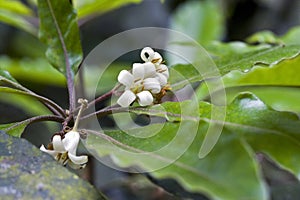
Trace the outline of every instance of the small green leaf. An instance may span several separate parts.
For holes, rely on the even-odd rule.
[[[0,130],[4,131],[8,134],[15,137],[21,137],[21,136],[25,129],[29,124],[30,122],[25,120],[25,121],[13,123],[5,124],[1,124],[0,126]]]
[[[0,81],[4,81],[7,80],[17,83],[17,81],[12,77],[8,71],[1,69],[0,70]]]
[[[127,5],[131,3],[139,3],[143,0],[113,0],[115,1],[107,0],[92,0],[86,1],[78,0],[74,0],[73,3],[74,3],[74,7],[77,9],[79,18],[82,18],[90,16],[97,14],[102,14],[111,10]]]
[[[48,45],[48,48],[46,52],[46,56],[49,61],[53,66],[67,77],[73,79],[75,74],[82,59],[82,51],[80,42],[79,31],[78,27],[77,22],[76,14],[72,6],[69,1],[51,0],[38,0],[38,10],[40,21],[40,26],[39,37],[44,43]]]

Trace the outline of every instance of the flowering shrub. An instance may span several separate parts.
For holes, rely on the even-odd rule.
[[[92,164],[87,157],[92,157],[110,167],[128,172],[147,173],[149,178],[166,190],[182,197],[208,199],[269,199],[277,189],[272,184],[273,179],[277,181],[277,175],[270,175],[269,170],[284,174],[298,186],[300,167],[300,133],[299,108],[300,34],[300,27],[294,27],[281,37],[269,32],[259,32],[243,41],[224,42],[220,41],[224,33],[223,14],[217,1],[189,1],[173,15],[169,29],[150,27],[133,29],[116,35],[102,42],[87,55],[83,56],[79,32],[81,25],[95,15],[132,2],[141,2],[138,0],[112,1],[80,1],[42,0],[28,2],[25,6],[21,1],[3,1],[0,5],[0,20],[27,32],[40,39],[45,58],[37,58],[33,61],[23,60],[28,66],[23,68],[19,62],[17,71],[12,67],[13,59],[9,57],[0,57],[0,100],[19,106],[28,111],[31,117],[17,121],[11,120],[0,125],[0,137],[3,132],[11,136],[21,137],[27,127],[35,122],[48,121],[56,123],[49,145],[38,144],[45,155],[50,154],[58,164],[79,170]],[[66,84],[68,96],[67,109],[52,99],[50,92],[46,97],[30,89],[21,81],[26,76],[29,82],[40,81],[60,83],[62,88]],[[48,174],[46,167],[41,163],[41,172],[27,170],[17,174],[31,178],[30,198],[34,198],[47,188],[62,187],[63,193],[68,185],[68,179],[61,185],[36,182]],[[139,50],[142,62],[130,64],[131,70],[125,70],[124,66],[114,66],[113,62],[123,55],[133,50]],[[117,124],[113,127],[101,127],[98,120],[111,115]],[[6,151],[0,155],[3,170],[13,170],[6,156],[11,150],[2,148]],[[16,194],[13,198],[21,198],[28,193],[23,191]],[[64,176],[60,174],[59,178],[55,179],[56,184],[63,180]],[[107,48],[111,48],[116,55],[108,55]],[[84,145],[86,151],[81,154],[80,143]],[[14,186],[0,191],[15,191]],[[71,199],[77,197],[61,195],[61,198]],[[82,191],[77,188],[69,187],[75,192]],[[17,164],[23,168],[22,163],[26,157]],[[197,16],[196,20],[191,20],[191,16]],[[2,117],[10,113],[1,112]],[[108,93],[105,84],[109,87]]]

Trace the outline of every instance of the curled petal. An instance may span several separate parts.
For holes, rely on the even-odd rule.
[[[159,82],[161,86],[162,87],[166,85],[167,83],[167,79],[163,74],[159,73],[157,73],[156,76],[156,78]]]
[[[159,66],[157,70],[157,72],[163,74],[168,80],[169,76],[169,70],[167,66],[163,64],[159,65]]]
[[[73,154],[69,153],[68,152],[68,156],[71,161],[75,164],[80,165],[84,164],[88,162],[88,156],[77,156]]]
[[[72,154],[76,154],[76,152],[79,142],[80,136],[78,132],[73,130],[66,133],[64,140],[63,138],[63,143],[65,148],[68,152]]]
[[[143,79],[145,75],[145,69],[144,64],[138,63],[134,63],[132,69],[132,74],[134,78],[134,80]]]
[[[144,80],[144,89],[147,90],[151,91],[154,94],[156,94],[160,92],[161,88],[161,86],[159,82],[156,78],[148,78]]]
[[[54,157],[59,153],[53,150],[50,150],[46,149],[44,145],[43,144],[40,148],[40,150],[44,152],[49,154]]]
[[[152,60],[150,61],[158,65],[160,65],[161,64],[163,60],[161,55],[157,52],[155,52]]]
[[[122,84],[129,87],[133,84],[134,80],[134,78],[132,74],[126,70],[122,70],[119,74],[118,77],[118,81]]]
[[[153,49],[149,47],[144,47],[146,48],[143,48],[140,55],[142,60],[146,62],[148,62],[152,60],[154,56],[154,52],[155,53]]]
[[[152,104],[153,102],[153,98],[152,94],[148,91],[143,91],[137,94],[138,99],[138,103],[142,106],[147,106]]]
[[[60,135],[55,135],[52,140],[53,148],[54,150],[61,153],[66,152],[66,150],[64,146],[63,142]]]
[[[121,95],[117,101],[118,104],[122,107],[127,107],[136,99],[136,95],[130,90],[125,90],[123,94]]]

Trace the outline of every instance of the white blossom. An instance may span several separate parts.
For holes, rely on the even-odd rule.
[[[85,99],[81,99],[81,98],[77,100],[81,105],[80,109],[78,113],[77,117],[72,130],[62,135],[58,134],[54,135],[52,139],[52,142],[48,145],[48,149],[46,149],[44,145],[41,145],[40,150],[49,154],[55,158],[59,163],[64,165],[68,164],[71,167],[75,169],[79,169],[85,167],[85,166],[88,161],[88,156],[85,155],[81,156],[77,156],[76,153],[80,139],[80,135],[77,131],[78,126],[80,118],[81,115],[83,110],[87,108],[89,102]]]
[[[84,155],[85,156],[77,156],[76,153],[80,138],[80,136],[78,132],[73,130],[65,134],[63,140],[60,135],[54,135],[52,141],[52,143],[53,149],[46,149],[44,145],[40,146],[40,150],[47,153],[51,155],[60,163],[64,165],[68,164],[71,167],[75,169],[83,168],[86,164],[88,160],[88,157]]]
[[[160,92],[161,88],[160,84],[158,80],[154,78],[147,78],[143,79],[147,74],[146,70],[142,69],[145,67],[139,65],[138,67],[136,64],[136,69],[140,67],[140,69],[133,71],[136,73],[132,74],[126,70],[122,70],[118,76],[118,80],[121,84],[125,85],[125,90],[123,94],[121,95],[117,101],[118,104],[123,107],[127,107],[137,99],[140,105],[143,106],[151,105],[153,101],[153,97],[151,93],[155,94]],[[145,90],[147,91],[145,94]]]
[[[118,81],[126,87],[123,93],[116,102],[123,107],[128,107],[132,103],[137,100],[141,106],[147,106],[152,104],[155,100],[153,96],[160,93],[163,94],[162,90],[168,83],[169,74],[168,67],[163,63],[163,59],[160,54],[149,47],[146,47],[142,49],[140,56],[142,60],[146,63],[134,63],[132,67],[132,72],[125,70],[121,71],[118,76]]]

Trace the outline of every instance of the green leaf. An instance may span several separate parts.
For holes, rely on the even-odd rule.
[[[74,3],[74,7],[77,9],[79,18],[82,18],[90,16],[97,14],[102,14],[111,10],[127,5],[131,3],[139,3],[143,0],[116,0],[112,1],[108,0],[87,0],[89,1],[74,0],[73,3]]]
[[[22,199],[26,200],[33,199],[95,199],[103,200],[107,199],[86,181],[83,180],[66,168],[60,165],[50,156],[44,153],[24,139],[15,138],[8,135],[1,131],[0,132],[0,160],[3,167],[2,168],[0,173],[1,177],[1,184],[2,182],[0,193],[1,199]]]
[[[12,0],[1,0],[0,5],[0,21],[24,30],[32,34],[36,35],[36,28],[24,17],[32,16],[32,11],[27,7],[25,5],[18,1]]]
[[[269,105],[273,108],[277,110],[284,111],[300,112],[300,108],[298,103],[299,95],[300,78],[299,78],[298,74],[300,71],[300,56],[297,56],[290,59],[286,59],[278,63],[273,64],[269,67],[265,67],[265,65],[255,65],[250,71],[246,73],[239,71],[233,71],[222,77],[224,85],[226,89],[227,102],[231,102],[234,97],[239,93],[243,91],[251,91],[263,100]],[[210,93],[205,85],[201,85],[197,93],[199,99],[206,99],[210,98],[210,94],[214,93],[214,97],[218,99],[218,91],[211,91]],[[214,80],[207,80],[210,81]]]
[[[300,54],[300,47],[298,38],[300,37],[299,27],[295,27],[283,36],[279,37],[270,32],[264,32],[260,35],[260,34],[256,37],[262,37],[261,41],[266,40],[273,44],[263,43],[256,45],[251,45],[241,42],[233,42],[225,43],[213,41],[205,45],[206,50],[211,56],[218,68],[218,71],[221,76],[229,73],[234,70],[245,72],[249,72],[254,66],[258,65],[267,67],[271,65],[274,65],[284,60],[294,58]],[[170,83],[175,90],[179,89],[190,83],[191,83],[203,80],[203,74],[201,75],[191,64],[178,64],[171,67],[170,72]],[[179,41],[178,45],[186,46],[191,46],[196,44],[182,42],[182,45]],[[202,63],[203,69],[210,63]],[[205,79],[209,78],[206,74]],[[279,40],[283,42],[279,44]]]
[[[172,17],[171,24],[171,29],[174,30],[179,31],[188,35],[194,39],[201,44],[206,44],[214,40],[219,40],[223,35],[224,30],[223,21],[224,21],[222,12],[221,7],[218,1],[213,0],[209,1],[188,1],[178,7],[175,13]]]
[[[241,199],[245,198],[254,199],[267,199],[267,190],[262,179],[258,162],[255,158],[255,152],[263,152],[275,161],[283,168],[297,176],[300,172],[299,160],[300,142],[300,122],[297,116],[291,113],[274,111],[253,95],[245,93],[240,95],[226,108],[227,112],[223,130],[218,142],[211,152],[203,159],[198,158],[199,149],[209,125],[223,123],[216,121],[211,121],[211,104],[201,102],[199,106],[200,113],[198,118],[191,116],[185,116],[181,113],[187,108],[179,104],[188,105],[192,102],[172,103],[167,102],[162,104],[161,112],[157,112],[158,109],[149,108],[148,114],[161,117],[163,112],[169,117],[171,110],[173,116],[181,115],[181,121],[176,123],[153,124],[151,125],[124,131],[117,130],[94,134],[89,134],[85,145],[93,155],[100,157],[107,155],[112,156],[114,163],[122,167],[139,166],[143,169],[152,171],[152,175],[158,178],[173,178],[180,182],[190,192],[202,192],[214,199]],[[152,170],[155,164],[168,163],[170,160],[170,165],[154,171]],[[183,155],[177,159],[173,159],[177,151],[182,151]],[[192,141],[186,150],[182,149],[184,143]],[[180,131],[181,127],[184,131],[182,136]],[[197,135],[192,134],[196,129]],[[147,113],[145,108],[142,113]],[[181,140],[175,138],[180,136]],[[165,149],[162,154],[161,149]],[[142,155],[132,154],[137,153]]]
[[[11,81],[17,83],[17,81],[12,77],[8,71],[1,69],[0,70],[0,81],[8,81],[6,80]]]
[[[1,124],[0,126],[0,130],[4,131],[8,134],[15,137],[21,137],[21,136],[25,129],[29,124],[30,122],[25,120],[25,121],[13,123],[5,124]]]
[[[32,83],[51,85],[63,87],[65,87],[66,81],[64,76],[56,70],[48,63],[46,59],[41,58],[35,59],[12,59],[8,57],[4,56],[0,56],[0,65],[3,70],[9,71],[12,76],[21,81],[21,80],[25,81],[29,81]]]
[[[288,59],[296,56],[299,55],[300,51],[300,46],[298,45],[292,45],[290,46],[274,46],[268,48],[255,51],[253,51],[243,54],[232,54],[225,57],[219,58],[221,59],[216,59],[216,63],[219,68],[221,74],[223,75],[233,70],[240,70],[246,72],[251,69],[254,65],[260,64],[268,66],[269,65],[277,63],[285,59]]]
[[[82,59],[82,51],[80,42],[79,31],[78,27],[77,22],[76,14],[72,6],[69,1],[49,0],[38,0],[38,10],[40,21],[40,26],[39,37],[44,43],[48,45],[48,48],[46,52],[46,56],[50,63],[58,70],[71,79],[73,79],[75,74]]]
[[[267,67],[268,66],[276,64],[284,60],[293,58],[300,54],[300,45],[280,46],[270,46],[266,47],[265,45],[253,48],[243,43],[227,44],[216,43],[214,49],[219,49],[218,46],[220,46],[220,49],[226,49],[222,53],[222,55],[215,55],[214,60],[218,68],[220,75],[224,75],[234,70],[238,70],[242,72],[249,72],[254,66],[259,65]],[[170,73],[170,81],[172,88],[174,83],[176,89],[181,88],[187,84],[203,80],[202,75],[191,65],[178,64],[172,67]],[[217,54],[219,52],[213,52]]]

